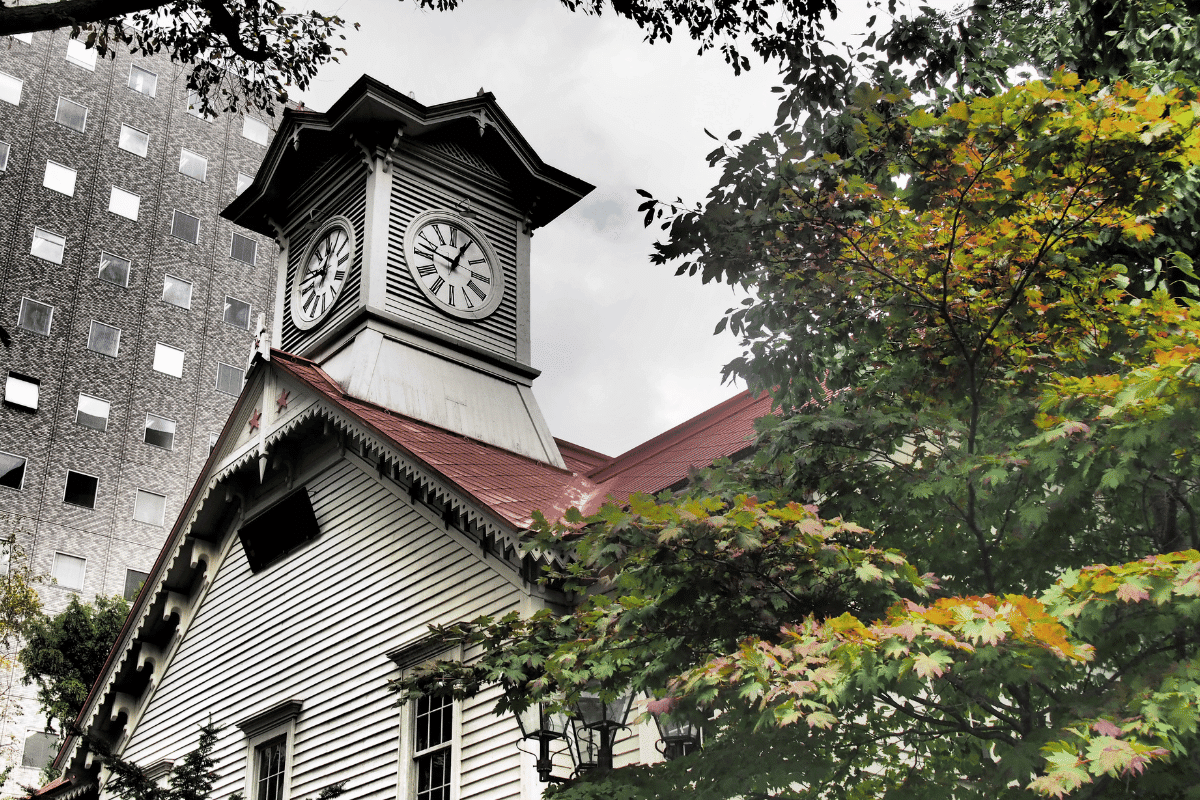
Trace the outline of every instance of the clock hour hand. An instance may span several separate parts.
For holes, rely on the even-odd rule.
[[[450,263],[449,270],[452,271],[457,269],[459,262],[466,250],[472,243],[469,239],[459,250],[458,252]]]

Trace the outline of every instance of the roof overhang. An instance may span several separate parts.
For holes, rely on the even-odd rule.
[[[286,108],[275,137],[252,185],[223,210],[222,215],[238,224],[270,237],[279,233],[274,225],[289,217],[288,200],[314,167],[331,155],[355,147],[370,160],[379,155],[386,159],[407,140],[472,140],[472,147],[485,155],[511,186],[519,205],[525,209],[533,228],[549,223],[593,189],[592,185],[543,162],[489,93],[428,107],[364,74],[326,113]]]

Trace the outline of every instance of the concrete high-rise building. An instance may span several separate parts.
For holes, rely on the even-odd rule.
[[[99,57],[61,30],[0,38],[0,325],[8,336],[0,347],[0,536],[14,536],[37,572],[53,578],[42,593],[47,612],[62,610],[71,597],[136,593],[163,543],[166,523],[176,517],[238,395],[259,314],[273,315],[276,247],[271,239],[235,226],[217,213],[251,183],[273,134],[274,118],[256,113],[203,119],[190,106],[185,69],[164,55]],[[52,754],[50,736],[37,736],[27,721],[9,721],[2,733],[6,754],[40,767]],[[36,768],[15,777],[36,782]]]

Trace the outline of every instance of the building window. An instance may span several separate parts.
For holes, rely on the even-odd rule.
[[[285,774],[287,741],[286,737],[279,737],[256,747],[256,784],[254,796],[256,800],[283,800],[283,785]]]
[[[57,123],[82,133],[85,129],[88,111],[87,107],[66,98],[59,96],[55,117]]]
[[[451,766],[454,704],[451,697],[421,697],[416,701],[414,716],[415,725],[413,754],[414,768],[415,796],[417,800],[450,800],[451,778]]]
[[[142,131],[122,123],[118,143],[119,148],[135,154],[142,157],[146,157],[148,150],[148,133]]]
[[[58,264],[62,264],[65,247],[65,238],[63,237],[35,227],[33,233],[31,249],[31,255]]]
[[[153,370],[178,378],[182,376],[185,351],[167,345],[156,341],[153,364]]]
[[[236,178],[236,187],[235,192],[238,196],[251,186],[253,182],[253,176],[238,172]]]
[[[109,211],[118,215],[134,221],[138,219],[141,197],[112,185],[110,196]]]
[[[150,97],[154,97],[156,92],[157,74],[136,65],[131,65],[128,80],[128,87],[142,94]]]
[[[173,442],[176,429],[176,422],[172,420],[147,413],[145,423],[144,438],[145,443],[169,450],[173,449]]]
[[[173,216],[171,231],[171,235],[178,238],[193,244],[197,244],[200,220],[196,217],[175,210]]]
[[[137,488],[133,517],[135,521],[160,527],[162,526],[165,514],[165,496]]]
[[[251,305],[230,296],[226,296],[224,305],[223,320],[225,323],[241,329],[249,329],[250,325],[251,309]]]
[[[219,433],[214,432],[210,432],[209,436],[208,449],[210,455],[215,446],[219,439]]]
[[[73,196],[77,175],[76,170],[52,161],[47,161],[43,183],[44,187],[63,194],[69,197]]]
[[[239,528],[237,533],[252,572],[257,573],[319,536],[320,530],[306,487],[301,487],[245,522]]]
[[[202,182],[206,179],[207,162],[206,158],[198,154],[186,149],[181,149],[181,154],[178,168],[180,173]]]
[[[121,333],[121,329],[93,320],[90,326],[87,348],[92,351],[115,358],[118,354]]]
[[[18,318],[18,327],[45,336],[49,336],[51,330],[54,307],[23,296],[21,303]]]
[[[193,89],[188,91],[185,102],[187,113],[201,119],[206,119],[201,110],[201,105],[199,93]]]
[[[124,288],[128,286],[131,264],[129,260],[101,251],[98,275],[100,279]]]
[[[222,362],[218,362],[217,368],[216,391],[235,396],[240,395],[242,387],[244,371]]]
[[[108,401],[81,393],[78,400],[77,413],[75,420],[77,425],[102,432],[106,431],[111,405]]]
[[[192,289],[192,283],[168,274],[164,276],[163,301],[185,309],[190,309],[190,304]]]
[[[86,559],[76,556],[56,551],[53,561],[51,576],[59,586],[74,590],[82,590],[84,586],[84,579],[86,568]]]
[[[9,144],[6,142],[0,141],[0,171],[6,171],[10,148]]]
[[[64,503],[90,508],[95,508],[98,486],[98,478],[84,473],[68,470],[65,486]]]
[[[40,380],[13,372],[9,372],[6,380],[4,400],[6,403],[30,410],[37,411],[39,403]]]
[[[286,800],[290,792],[291,747],[295,734],[295,724],[303,703],[296,699],[291,699],[276,704],[235,724],[247,737],[246,761],[248,765],[244,795],[251,800]]]
[[[43,769],[49,767],[58,750],[59,744],[57,734],[50,732],[37,731],[29,733],[25,741],[22,758],[22,766]]]
[[[123,594],[124,599],[131,602],[135,599],[144,584],[149,577],[148,573],[127,569]]]
[[[0,72],[0,100],[15,105],[19,105],[21,97],[23,85],[23,81],[5,73]]]
[[[72,39],[68,41],[66,53],[66,60],[90,71],[94,71],[96,62],[97,53],[94,48],[88,48],[84,42],[77,39]]]
[[[251,117],[245,117],[243,120],[243,127],[242,136],[260,145],[267,145],[270,133],[269,129],[266,123],[258,119]]]
[[[32,44],[33,40],[33,32],[25,32],[27,33],[11,34],[11,38],[22,42],[26,44]]]
[[[27,462],[25,458],[0,451],[0,486],[21,490]]]
[[[257,242],[250,238],[234,232],[232,235],[230,256],[235,259],[253,266],[256,262],[256,252]]]

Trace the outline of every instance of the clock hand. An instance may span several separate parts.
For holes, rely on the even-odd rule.
[[[452,271],[456,269],[460,260],[468,247],[473,243],[469,240],[462,246],[450,264],[449,270]]]

